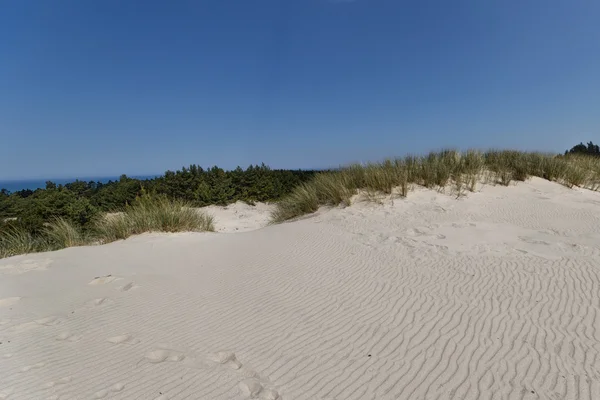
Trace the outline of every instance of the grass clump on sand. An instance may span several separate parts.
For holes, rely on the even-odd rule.
[[[96,224],[97,238],[104,243],[126,238],[130,236],[147,232],[191,232],[214,231],[214,218],[202,211],[193,208],[183,201],[175,200],[169,200],[165,196],[145,195],[138,198],[122,213],[108,216]]]
[[[52,222],[48,223],[43,231],[49,250],[78,246],[89,244],[91,238],[89,234],[84,233],[82,229],[77,227],[65,219],[63,218],[55,218]]]
[[[50,222],[45,224],[44,228],[37,235],[17,226],[6,226],[0,232],[0,258],[9,257],[21,254],[56,250],[68,247],[108,243],[117,240],[124,239],[130,236],[146,232],[186,232],[214,231],[213,217],[199,210],[190,207],[186,202],[175,200],[170,200],[164,196],[146,195],[138,198],[121,213],[101,216],[86,231],[63,218],[55,218]]]
[[[413,185],[441,189],[451,186],[459,197],[467,191],[475,191],[478,183],[483,180],[496,184],[507,186],[514,181],[524,181],[533,176],[557,182],[571,188],[576,186],[593,190],[600,190],[600,158],[587,155],[574,154],[556,155],[533,152],[524,152],[509,150],[491,150],[485,152],[470,150],[463,153],[453,150],[444,150],[439,152],[432,152],[424,156],[416,156],[412,155],[399,159],[364,165],[358,164],[332,171],[318,174],[311,180],[295,188],[292,193],[280,201],[271,216],[273,223],[281,222],[314,212],[322,205],[333,206],[350,206],[352,197],[359,193],[364,194],[368,201],[379,201],[382,195],[398,195],[405,198]]]
[[[271,215],[272,222],[281,222],[287,220],[306,214],[312,213],[317,211],[319,206],[319,201],[317,195],[315,186],[304,183],[296,187],[291,194],[284,198],[278,203],[276,208]]]
[[[44,238],[36,237],[24,229],[15,227],[8,227],[0,233],[0,258],[10,257],[16,255],[36,252],[47,251],[50,249],[49,243]]]
[[[10,257],[15,255],[56,250],[68,247],[79,246],[89,244],[90,237],[82,232],[82,230],[63,218],[56,217],[50,222],[45,224],[44,230],[37,234],[30,232],[22,227],[11,225],[0,231],[0,258]]]

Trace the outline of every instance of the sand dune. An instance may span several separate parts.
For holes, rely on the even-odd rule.
[[[407,199],[383,200],[383,204],[359,203],[345,209],[321,210],[310,218],[242,233],[149,234],[102,246],[77,248],[0,260],[0,399],[318,399],[600,399],[600,193],[569,189],[538,179],[508,187],[489,187],[461,199],[424,189],[411,193]],[[235,232],[235,220],[224,211],[217,216],[217,228]],[[263,226],[267,219],[249,216],[239,230]]]

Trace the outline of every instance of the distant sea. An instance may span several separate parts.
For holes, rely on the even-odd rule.
[[[52,179],[54,178],[42,179],[18,180],[6,180],[4,181],[0,180],[0,189],[5,189],[10,192],[14,192],[28,189],[33,190],[46,187],[46,181],[51,181],[59,185],[73,182],[77,180],[88,182],[90,181],[106,183],[110,181],[118,181],[120,177],[118,176],[111,176],[109,177],[88,177],[68,178]],[[128,176],[128,177],[142,180],[151,179],[161,175],[145,175],[143,176]]]

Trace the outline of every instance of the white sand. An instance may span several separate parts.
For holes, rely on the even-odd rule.
[[[600,193],[570,189],[538,179],[507,188],[491,186],[460,200],[429,190],[416,190],[408,198],[380,205],[361,203],[346,209],[322,210],[314,217],[244,233],[145,235],[103,246],[66,249],[58,252],[14,257],[0,262],[0,399],[278,399],[552,399],[600,399]],[[220,212],[217,223],[231,231],[236,226]]]
[[[214,216],[215,220],[215,227],[217,232],[227,233],[242,232],[259,229],[268,225],[270,220],[270,214],[275,206],[263,203],[256,203],[256,205],[252,206],[242,202],[238,202],[225,207],[213,206],[204,207],[200,209]]]

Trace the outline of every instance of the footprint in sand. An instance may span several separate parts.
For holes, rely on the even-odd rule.
[[[9,398],[9,396],[13,393],[13,389],[5,389],[2,391],[0,391],[0,400],[4,400]]]
[[[109,388],[100,390],[95,393],[93,398],[96,399],[100,399],[104,398],[111,392],[115,393],[119,392],[123,390],[125,386],[121,383],[116,383]]]
[[[242,363],[236,357],[235,353],[226,351],[221,351],[215,353],[209,354],[207,358],[211,361],[219,364],[226,365],[233,369],[238,370],[242,367]]]
[[[107,304],[110,302],[110,299],[106,298],[96,298],[98,299],[94,299],[88,302],[89,305],[95,307]]]
[[[239,383],[239,387],[244,395],[251,398],[257,398],[263,389],[262,385],[255,379],[246,379]]]
[[[76,335],[69,332],[63,332],[56,337],[56,340],[63,341],[75,342],[79,341],[82,337],[82,335]]]
[[[551,244],[547,242],[542,240],[538,240],[530,237],[523,236],[519,236],[519,238],[520,240],[529,244],[542,245],[549,245]]]
[[[134,282],[130,282],[125,285],[118,288],[118,290],[125,292],[138,287],[138,286],[133,283]]]
[[[41,270],[45,270],[52,264],[52,260],[48,259],[37,260],[33,259],[23,260],[16,264],[9,264],[0,266],[0,274],[13,275],[17,275],[25,273],[30,271]]]
[[[100,277],[96,277],[91,281],[87,284],[94,286],[97,285],[102,285],[110,283],[120,278],[118,278],[109,274],[109,275],[104,276]]]
[[[44,318],[11,326],[8,329],[9,332],[14,333],[20,333],[39,328],[41,326],[52,326],[61,324],[63,321],[57,317],[53,316]]]
[[[241,381],[239,384],[240,389],[245,396],[252,399],[271,400],[276,400],[280,399],[279,393],[272,389],[267,389],[256,379],[251,378]]]
[[[39,362],[39,363],[21,368],[20,372],[27,372],[33,369],[37,369],[41,368],[45,366],[45,363],[43,362]]]
[[[207,357],[210,361],[227,366],[232,369],[237,371],[241,379],[244,378],[239,384],[240,389],[244,395],[250,398],[256,398],[264,400],[275,400],[280,399],[280,395],[276,390],[266,387],[270,382],[266,379],[261,378],[257,372],[252,369],[242,365],[233,352],[225,351],[220,351],[211,354]]]
[[[181,361],[185,358],[185,354],[179,351],[166,349],[154,349],[154,350],[147,352],[144,357],[151,363],[159,363],[167,361],[170,362],[177,362]]]
[[[49,326],[57,325],[61,323],[62,322],[58,317],[54,316],[50,316],[48,317],[36,320],[35,321],[38,325]]]
[[[96,277],[91,281],[87,284],[90,285],[95,286],[108,284],[117,281],[124,279],[109,274],[109,275],[98,277]],[[117,290],[124,291],[124,292],[139,287],[134,282],[130,282],[122,286],[117,287]],[[102,300],[100,304],[104,301]]]
[[[108,342],[115,344],[130,344],[130,345],[139,343],[141,341],[140,340],[128,334],[123,334],[125,335],[121,335],[113,337],[107,339]]]
[[[72,381],[72,377],[68,376],[66,377],[60,378],[59,380],[48,382],[46,385],[46,387],[50,388],[61,385],[64,385]]]

